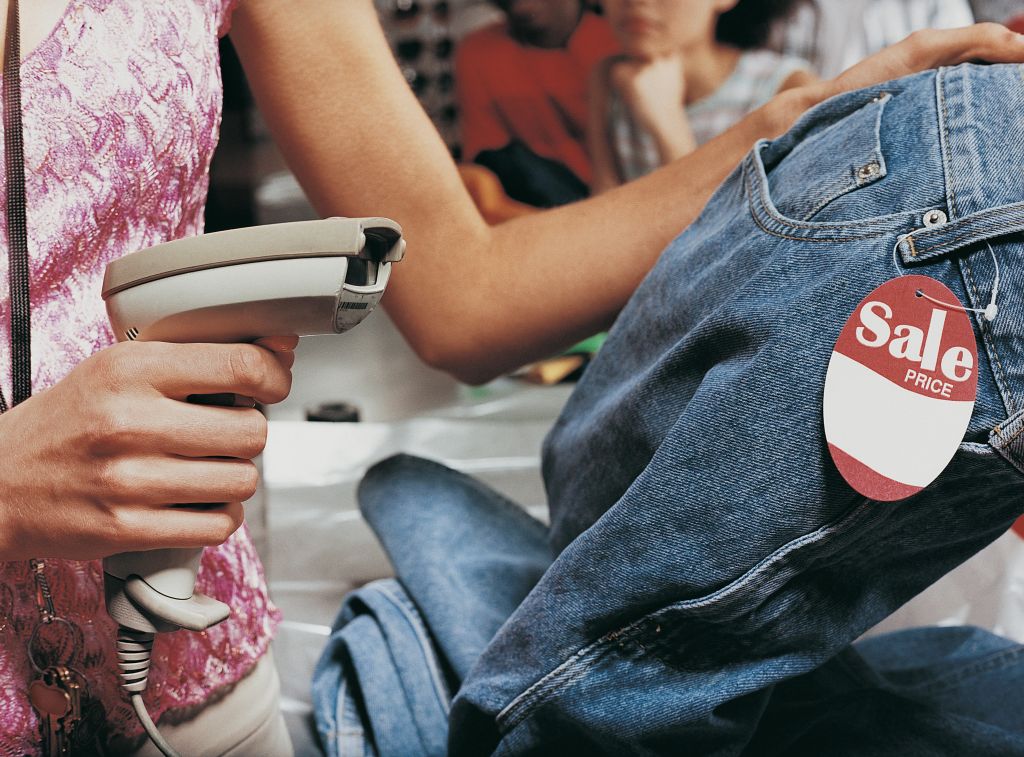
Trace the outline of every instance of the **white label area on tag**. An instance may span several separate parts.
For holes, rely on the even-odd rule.
[[[909,275],[884,283],[859,304],[838,338],[829,365],[824,392],[824,430],[834,462],[846,481],[857,491],[870,499],[889,502],[908,498],[931,484],[947,467],[963,439],[972,414],[977,390],[978,362],[976,343],[969,315],[960,308],[957,296],[940,282],[927,276]],[[919,295],[919,291],[948,306],[941,305]]]

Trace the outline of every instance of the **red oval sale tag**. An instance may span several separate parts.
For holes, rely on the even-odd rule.
[[[858,306],[841,333],[832,354],[825,383],[824,398],[824,430],[833,460],[846,481],[858,492],[871,499],[890,502],[905,499],[930,485],[948,465],[964,438],[976,399],[978,367],[977,348],[971,322],[955,294],[941,283],[927,276],[909,275],[890,281],[873,291]]]

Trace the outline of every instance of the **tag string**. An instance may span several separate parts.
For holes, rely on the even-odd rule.
[[[916,295],[944,307],[982,315],[987,322],[993,322],[998,315],[999,310],[997,302],[1001,279],[999,261],[990,243],[986,242],[986,246],[993,260],[995,267],[995,275],[989,303],[985,308],[968,308],[958,304],[950,303],[934,298],[920,290],[916,290]],[[900,237],[893,248],[893,261],[899,276],[903,276],[904,272],[898,260],[898,248],[904,237]]]

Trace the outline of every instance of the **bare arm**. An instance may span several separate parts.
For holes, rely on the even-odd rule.
[[[718,149],[591,201],[489,227],[475,209],[442,142],[396,67],[370,0],[295,0],[285,6],[273,0],[246,0],[236,12],[232,34],[259,103],[283,151],[318,211],[324,215],[385,215],[401,222],[409,240],[408,258],[396,269],[386,301],[391,315],[412,346],[428,362],[469,381],[481,381],[562,348],[609,325],[667,242],[695,217],[710,194],[758,136],[778,133],[784,125],[778,108],[764,112],[724,139]]]
[[[942,62],[972,58],[1024,59],[1024,41],[1002,37],[994,31],[933,33],[834,83],[786,92],[705,147],[643,179],[584,202],[489,227],[476,211],[440,138],[405,83],[385,41],[371,0],[294,0],[286,5],[273,0],[246,0],[235,14],[232,35],[260,106],[291,165],[318,211],[325,215],[386,215],[401,222],[409,239],[409,255],[396,271],[386,302],[393,319],[415,350],[429,363],[475,383],[557,350],[608,325],[656,260],[665,244],[696,217],[713,191],[757,139],[782,133],[804,109],[838,91],[885,80]]]

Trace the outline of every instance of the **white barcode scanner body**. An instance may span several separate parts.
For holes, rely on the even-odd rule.
[[[108,265],[102,292],[114,332],[119,341],[139,340],[184,343],[249,343],[266,336],[341,334],[361,322],[377,305],[389,281],[391,264],[402,259],[406,247],[399,224],[384,218],[336,219],[280,224],[221,232],[170,242],[129,255]],[[148,634],[183,629],[200,631],[226,619],[231,611],[225,604],[193,591],[202,550],[173,549],[115,555],[104,560],[106,608],[121,627]]]

